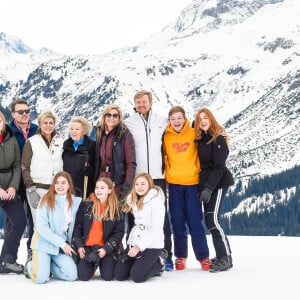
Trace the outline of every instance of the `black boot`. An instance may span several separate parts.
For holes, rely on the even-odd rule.
[[[228,270],[233,267],[231,255],[227,256],[225,256],[219,259],[217,258],[212,259],[212,264],[209,271],[213,273],[217,272],[224,271]]]

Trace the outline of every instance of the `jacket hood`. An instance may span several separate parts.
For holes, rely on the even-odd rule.
[[[164,198],[164,194],[161,189],[161,188],[158,187],[158,190],[153,188],[149,190],[149,191],[145,197],[143,201],[143,203],[146,203],[150,201],[154,198],[160,196],[163,200]],[[131,206],[130,204],[131,194],[128,195],[126,200],[127,204]]]

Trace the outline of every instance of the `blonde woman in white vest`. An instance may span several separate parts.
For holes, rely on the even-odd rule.
[[[36,134],[27,140],[23,149],[21,163],[23,180],[26,188],[27,197],[33,219],[34,228],[35,230],[36,209],[40,200],[47,192],[52,182],[55,174],[63,170],[62,152],[63,150],[63,139],[55,132],[55,126],[57,122],[57,118],[53,111],[49,109],[47,109],[38,116],[38,122],[39,128]],[[30,255],[27,261],[31,260]]]

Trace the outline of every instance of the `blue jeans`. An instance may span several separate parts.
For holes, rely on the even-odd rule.
[[[202,206],[197,195],[198,191],[198,185],[189,185],[169,184],[169,206],[174,239],[174,253],[176,257],[187,258],[188,254],[188,229],[190,234],[193,249],[196,259],[199,260],[209,257],[209,251],[205,231],[202,223],[203,215]]]
[[[4,225],[4,241],[1,253],[0,260],[6,262],[10,263],[14,263],[17,259],[17,255],[20,243],[24,230],[26,226],[26,220],[25,213],[23,205],[23,202],[18,199],[17,201],[12,200],[7,202],[2,208],[6,215],[6,222],[8,222],[8,226]]]

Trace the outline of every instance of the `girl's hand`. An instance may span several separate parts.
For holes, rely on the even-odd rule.
[[[76,253],[68,243],[65,243],[65,244],[62,249],[63,249],[64,253],[69,256],[76,255]]]
[[[84,247],[80,247],[79,249],[78,247],[78,252],[81,260],[82,259],[85,257],[85,251]]]
[[[134,257],[140,252],[140,248],[138,246],[134,246],[132,247],[131,247],[128,253],[128,256],[133,257]]]
[[[106,255],[106,250],[104,248],[100,248],[98,251],[99,253],[99,257],[102,258]]]

